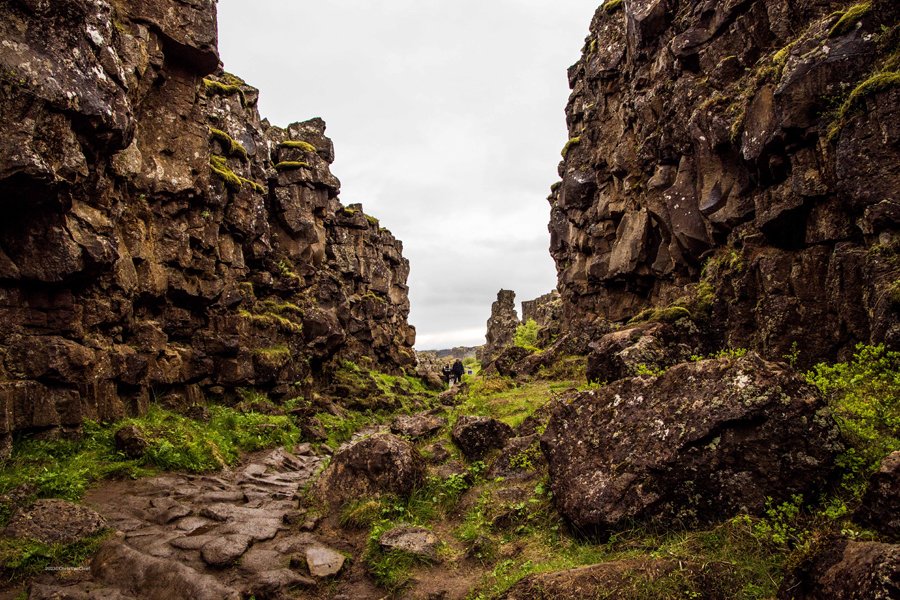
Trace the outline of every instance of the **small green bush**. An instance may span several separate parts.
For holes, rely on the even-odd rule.
[[[518,325],[514,337],[514,344],[515,346],[524,348],[532,352],[538,351],[537,345],[538,335],[540,328],[535,319],[529,319],[524,323]]]
[[[837,459],[844,472],[844,487],[853,494],[861,494],[869,475],[877,468],[884,456],[900,448],[900,352],[886,350],[884,345],[871,346],[859,344],[851,361],[832,365],[820,364],[806,374],[808,381],[817,387],[828,401],[849,448]]]

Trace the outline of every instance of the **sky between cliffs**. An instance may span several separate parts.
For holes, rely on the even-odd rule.
[[[549,187],[558,179],[556,171],[566,137],[564,109],[569,93],[565,69],[577,60],[598,0],[258,0],[219,0],[220,52],[226,68],[260,89],[260,112],[277,126],[318,116],[328,123],[327,133],[335,142],[336,160],[332,168],[342,183],[341,202],[359,203],[404,243],[404,254],[410,261],[411,323],[418,328],[417,350],[484,343],[485,324],[499,288],[516,290],[518,301],[531,299],[552,290],[556,282],[555,267],[548,253]]]

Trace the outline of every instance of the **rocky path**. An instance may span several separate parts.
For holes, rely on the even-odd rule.
[[[209,476],[165,475],[138,481],[111,482],[90,492],[84,502],[102,515],[117,534],[101,548],[89,571],[68,577],[48,576],[32,585],[31,599],[161,599],[189,598],[196,599],[332,597],[320,584],[343,570],[350,545],[342,548],[340,540],[323,540],[313,532],[318,519],[297,506],[302,489],[320,471],[324,458],[313,453],[308,445],[300,445],[293,454],[281,448],[251,456],[240,468]]]

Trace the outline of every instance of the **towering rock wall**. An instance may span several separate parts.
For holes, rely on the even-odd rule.
[[[0,241],[0,441],[19,430],[65,430],[77,428],[84,418],[107,419],[143,411],[152,397],[194,400],[248,386],[261,387],[282,398],[306,393],[336,359],[369,356],[381,370],[396,371],[414,365],[414,331],[407,323],[407,264],[400,243],[357,205],[345,207],[338,202],[339,181],[329,171],[334,152],[320,119],[278,128],[259,118],[256,90],[218,69],[214,0],[56,0],[4,0],[0,5],[0,196],[4,208]]]
[[[725,343],[779,357],[799,345],[801,364],[846,353],[856,342],[900,343],[897,313],[900,302],[900,171],[900,62],[899,4],[890,0],[854,3],[814,0],[687,1],[683,0],[609,0],[596,11],[581,59],[569,71],[572,94],[566,110],[570,136],[560,168],[561,181],[552,191],[551,252],[557,264],[565,325],[570,329],[631,318],[647,308],[680,305],[704,315]]]
[[[492,304],[491,315],[487,322],[486,343],[482,346],[480,359],[483,366],[487,367],[497,356],[502,351],[513,344],[516,330],[519,324],[519,320],[515,305],[515,291],[501,289],[498,293],[497,300]]]

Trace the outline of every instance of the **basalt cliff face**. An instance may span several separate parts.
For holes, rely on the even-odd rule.
[[[801,365],[823,358],[845,357],[857,342],[900,344],[897,310],[900,305],[900,197],[900,97],[898,4],[889,0],[862,2],[763,0],[706,1],[658,0],[608,0],[595,14],[581,60],[569,70],[572,93],[566,112],[570,136],[559,171],[563,181],[551,192],[551,252],[557,264],[565,325],[570,329],[631,319],[648,308],[682,307],[705,320],[721,344],[755,349],[777,358],[798,348]]]
[[[184,403],[253,386],[283,398],[306,394],[337,360],[371,356],[373,367],[392,373],[413,365],[414,329],[408,325],[407,266],[400,243],[357,205],[343,206],[338,200],[339,181],[328,170],[335,154],[318,118],[281,129],[259,118],[256,90],[219,69],[214,0],[6,0],[0,3],[0,197],[4,208],[0,237],[0,435],[6,448],[13,431],[76,429],[84,418],[107,419],[144,411],[152,397]]]

